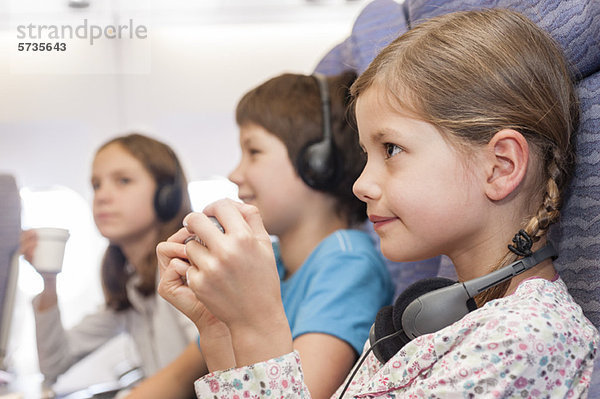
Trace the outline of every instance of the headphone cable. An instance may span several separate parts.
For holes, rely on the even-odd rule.
[[[393,338],[401,334],[403,330],[399,330],[391,334],[383,337],[379,339],[365,352],[361,358],[357,363],[352,373],[344,387],[338,399],[342,399],[349,386],[351,382],[354,378],[359,369],[366,359],[368,355],[372,352],[374,348],[382,342],[391,338]]]

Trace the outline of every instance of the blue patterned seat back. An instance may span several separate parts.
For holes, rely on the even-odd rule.
[[[521,12],[549,33],[562,46],[566,56],[580,74],[579,79],[587,77],[598,71],[600,64],[600,2],[596,0],[446,0],[442,1],[420,0],[407,0],[405,4],[409,20],[414,24],[420,20],[455,11],[488,8],[506,8]]]
[[[577,158],[574,178],[570,186],[562,213],[562,218],[558,228],[554,230],[552,236],[557,241],[560,255],[555,263],[570,292],[582,307],[586,315],[596,326],[600,328],[600,70],[593,75],[585,78],[578,85],[578,92],[581,104],[581,112],[580,126],[576,136]],[[593,399],[600,398],[600,361],[597,360],[590,390],[589,398]],[[600,58],[600,51],[596,56]]]

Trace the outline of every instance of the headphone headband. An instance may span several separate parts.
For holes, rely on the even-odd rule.
[[[544,247],[498,270],[477,278],[462,283],[439,277],[421,280],[410,285],[397,299],[391,311],[383,309],[378,313],[375,323],[371,329],[369,341],[373,347],[375,342],[386,336],[391,337],[384,343],[378,344],[380,348],[374,348],[373,352],[381,362],[385,363],[399,350],[406,344],[418,336],[436,332],[454,323],[477,308],[474,297],[484,291],[532,268],[547,259],[557,257],[557,251],[549,241]],[[397,332],[398,336],[392,339],[391,334]]]
[[[336,151],[331,124],[331,100],[326,76],[318,73],[311,75],[317,83],[320,94],[323,121],[322,125],[323,135],[322,139],[318,141],[309,143],[299,151],[296,163],[298,174],[308,186],[316,190],[329,191],[333,189],[337,183],[342,168],[341,155]]]
[[[498,270],[483,276],[462,283],[469,297],[472,298],[484,291],[530,269],[548,258],[556,259],[558,254],[552,243],[548,242],[545,246],[534,252],[530,255],[516,261]]]
[[[320,73],[315,73],[312,75],[315,79],[319,87],[323,120],[323,141],[332,142],[333,137],[331,126],[331,102],[327,80],[326,76]]]
[[[530,269],[548,258],[557,256],[557,252],[549,241],[544,247],[529,256],[514,262],[498,270],[478,278],[432,291],[420,296],[409,304],[402,312],[401,320],[402,328],[410,340],[422,335],[437,331],[459,320],[468,313],[477,307],[473,298],[478,294],[509,279]]]

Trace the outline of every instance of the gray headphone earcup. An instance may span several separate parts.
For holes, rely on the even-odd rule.
[[[398,296],[393,306],[388,306],[381,309],[377,314],[375,323],[372,328],[372,337],[370,333],[370,341],[371,347],[379,339],[396,332],[401,331],[400,335],[380,343],[377,348],[373,349],[374,354],[382,363],[386,363],[392,357],[404,346],[412,340],[405,333],[402,324],[402,314],[409,304],[421,296],[435,290],[455,284],[456,282],[447,278],[435,277],[432,278],[420,280],[412,284]],[[435,315],[431,315],[428,317],[435,317]]]

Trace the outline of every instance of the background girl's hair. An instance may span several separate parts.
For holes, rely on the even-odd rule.
[[[474,145],[486,145],[495,133],[503,129],[513,129],[523,134],[532,149],[533,156],[538,159],[535,175],[535,192],[531,193],[534,200],[529,219],[523,221],[522,228],[536,241],[546,234],[549,225],[558,220],[562,193],[571,176],[574,160],[573,133],[577,127],[579,116],[578,103],[567,64],[560,48],[543,30],[519,13],[502,9],[460,12],[444,15],[424,22],[397,39],[381,52],[351,88],[354,99],[374,84],[383,89],[391,105],[400,107],[417,118],[435,125],[441,133],[467,155]],[[478,299],[480,303],[503,295],[508,283]],[[493,268],[498,268],[515,260],[516,256],[507,250],[507,255]]]
[[[105,143],[98,149],[97,153],[112,144],[118,144],[141,162],[145,169],[150,173],[157,185],[174,182],[176,178],[179,179],[182,198],[180,209],[172,219],[162,222],[157,218],[159,229],[158,238],[155,245],[148,247],[145,261],[138,273],[140,277],[140,283],[136,288],[142,295],[149,296],[155,293],[157,265],[157,261],[155,248],[158,242],[165,240],[182,226],[183,219],[191,210],[186,178],[179,161],[172,149],[167,145],[155,139],[137,133],[133,133],[128,135],[115,138]],[[101,267],[101,279],[107,307],[116,310],[124,310],[131,306],[127,296],[126,287],[127,282],[132,275],[132,271],[127,268],[127,260],[118,245],[110,244],[105,253]]]
[[[297,165],[300,151],[309,143],[323,140],[323,116],[320,92],[316,79],[308,75],[294,74],[283,74],[267,81],[245,94],[239,102],[236,111],[236,121],[239,126],[251,124],[260,126],[282,140],[286,147],[292,164]],[[331,124],[334,141],[343,159],[343,167],[339,174],[341,178],[335,186],[326,191],[337,199],[340,215],[344,216],[351,225],[364,221],[366,217],[366,205],[357,199],[352,192],[352,185],[360,174],[365,163],[364,155],[358,144],[358,138],[354,129],[348,122],[346,111],[350,100],[349,88],[356,77],[355,72],[347,72],[327,78],[331,102]]]

